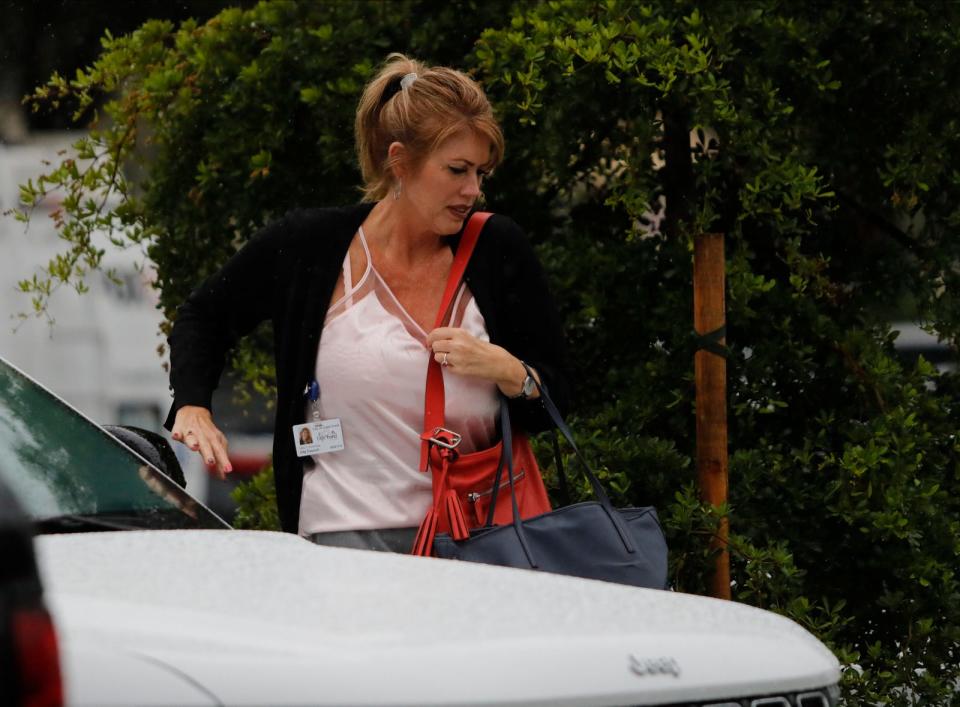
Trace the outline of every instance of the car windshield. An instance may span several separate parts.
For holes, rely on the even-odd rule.
[[[128,449],[101,428],[0,358],[0,483],[8,487],[42,531],[144,528],[224,528],[229,526],[187,493],[164,474]]]

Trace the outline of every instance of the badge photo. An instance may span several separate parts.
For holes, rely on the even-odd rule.
[[[302,457],[343,450],[344,444],[340,418],[332,418],[293,426],[293,433],[298,457]]]

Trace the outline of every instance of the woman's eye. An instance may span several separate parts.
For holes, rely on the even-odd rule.
[[[467,170],[464,168],[452,167],[452,166],[449,168],[452,173],[459,175],[465,174]]]

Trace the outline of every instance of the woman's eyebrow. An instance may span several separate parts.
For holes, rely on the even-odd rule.
[[[465,158],[461,157],[455,157],[450,160],[453,161],[458,161],[466,163],[466,165],[471,166],[475,166],[475,163]]]

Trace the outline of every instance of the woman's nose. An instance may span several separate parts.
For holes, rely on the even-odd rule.
[[[465,180],[463,189],[462,190],[463,195],[474,198],[480,194],[480,184],[481,178],[475,174]]]

